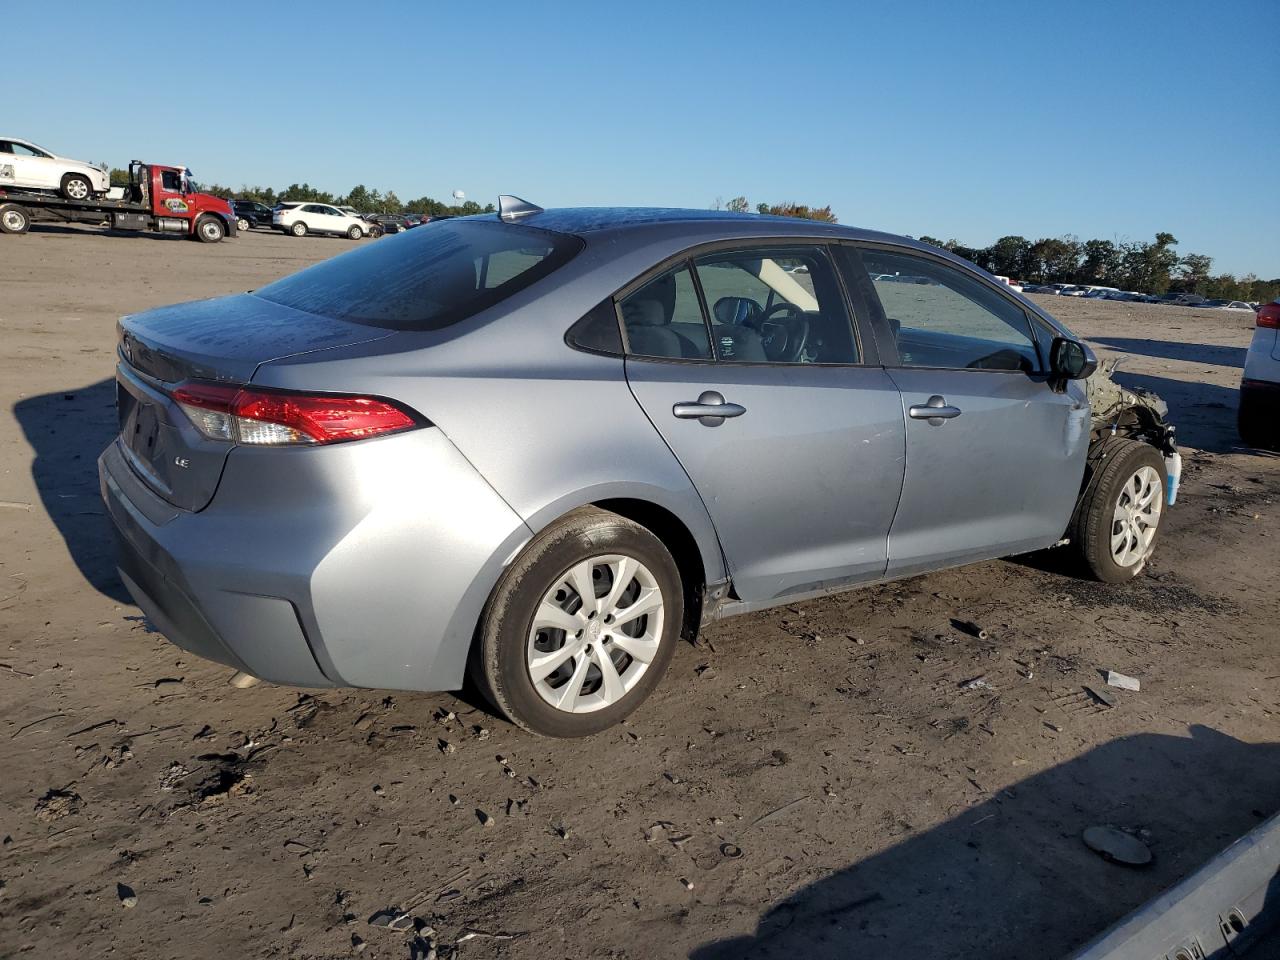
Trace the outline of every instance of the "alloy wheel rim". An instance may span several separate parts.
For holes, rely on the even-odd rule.
[[[1132,567],[1144,561],[1150,553],[1161,515],[1163,492],[1159,475],[1154,468],[1143,465],[1124,484],[1116,501],[1111,528],[1111,552],[1114,562],[1121,567]]]
[[[583,560],[561,573],[541,598],[530,625],[526,646],[526,663],[531,681],[542,700],[559,711],[578,714],[594,712],[618,703],[636,687],[659,652],[665,616],[665,599],[653,573],[636,558],[613,553]]]
[[[74,199],[84,199],[88,193],[88,188],[84,181],[76,179],[69,181],[67,187],[68,194]]]

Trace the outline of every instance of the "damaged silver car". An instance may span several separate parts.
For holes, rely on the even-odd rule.
[[[625,718],[659,683],[677,642],[710,620],[864,585],[1068,542],[1092,576],[1114,583],[1136,576],[1150,557],[1178,476],[1173,434],[1158,403],[1115,385],[1083,344],[1049,314],[969,263],[907,238],[793,219],[686,210],[546,209],[504,197],[499,214],[439,221],[332,259],[247,294],[164,308],[122,319],[117,377],[121,434],[99,460],[103,495],[121,539],[121,577],[148,616],[176,645],[258,677],[298,685],[457,690],[468,673],[499,711],[529,730],[556,736],[589,735]]]

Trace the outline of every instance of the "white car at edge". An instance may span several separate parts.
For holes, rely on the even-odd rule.
[[[19,138],[0,136],[0,187],[15,187],[29,189],[56,191],[71,201],[89,201],[96,195],[105,194],[109,188],[109,172],[103,167],[59,156],[31,142]]]
[[[344,212],[334,205],[325,203],[289,201],[278,205],[273,211],[272,224],[275,229],[300,237],[313,233],[342,235],[355,240],[373,233],[373,226],[356,215]]]
[[[1241,439],[1254,446],[1280,450],[1280,300],[1260,306],[1256,316],[1254,335],[1246,355],[1240,390],[1238,414],[1238,427]]]

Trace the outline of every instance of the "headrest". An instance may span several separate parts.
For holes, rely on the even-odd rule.
[[[626,324],[636,326],[660,326],[666,323],[665,312],[660,301],[649,299],[633,299],[625,302],[622,306],[623,319]]]

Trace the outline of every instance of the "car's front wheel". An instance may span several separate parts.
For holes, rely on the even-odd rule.
[[[534,733],[557,737],[585,736],[604,730],[628,716],[656,687],[668,666],[683,623],[683,590],[679,572],[669,551],[649,530],[617,514],[590,508],[573,512],[542,532],[504,573],[486,607],[471,660],[471,675],[489,701],[516,724]]]
[[[92,185],[87,177],[77,174],[66,174],[61,181],[61,193],[68,199],[78,201],[87,201],[92,195]]]
[[[351,226],[347,232],[348,239],[357,240],[364,236],[364,231],[358,226]]]
[[[1115,437],[1104,440],[1093,467],[1093,472],[1077,506],[1070,530],[1070,538],[1078,554],[1090,573],[1099,581],[1121,583],[1136,577],[1144,568],[1154,550],[1164,509],[1167,473],[1164,459],[1158,450],[1144,442]]]

